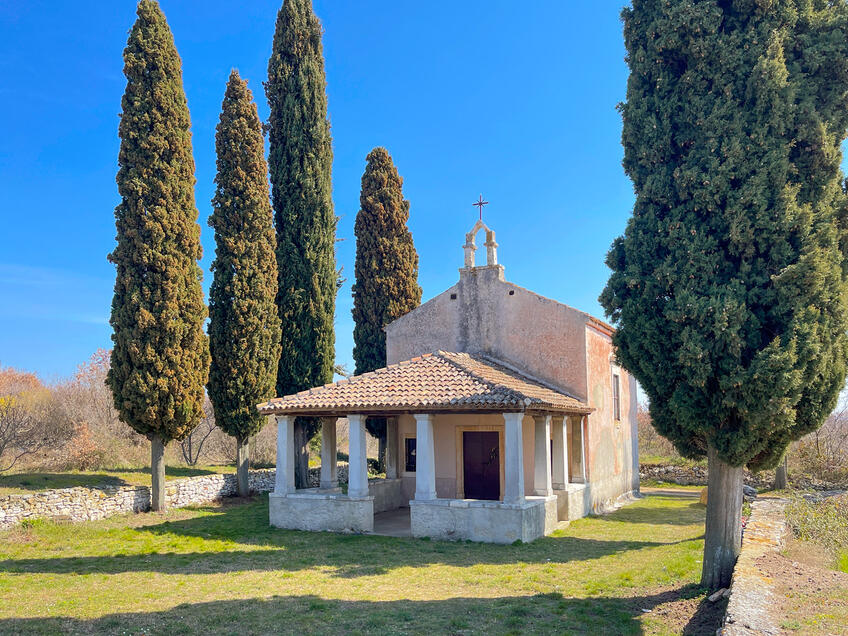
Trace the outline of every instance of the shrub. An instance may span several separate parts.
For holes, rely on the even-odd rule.
[[[848,494],[817,500],[808,500],[802,497],[798,496],[792,498],[786,509],[786,516],[787,522],[795,537],[801,540],[816,542],[829,552],[836,562],[848,549]]]

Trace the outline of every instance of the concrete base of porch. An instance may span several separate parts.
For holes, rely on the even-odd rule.
[[[509,544],[517,541],[530,542],[553,531],[557,526],[557,496],[527,497],[522,504],[508,504],[498,501],[454,499],[414,500],[409,502],[411,514],[411,529],[413,537],[427,537],[444,540],[468,540],[491,543]]]
[[[590,491],[586,484],[578,483],[567,483],[565,490],[554,489],[554,494],[557,498],[557,503],[558,519],[561,521],[572,521],[583,517],[591,512]]]
[[[322,493],[315,491],[299,491],[283,495],[275,493],[269,494],[270,524],[276,527],[299,530],[345,532],[369,532],[373,531],[374,513],[374,496],[354,498],[338,493]]]

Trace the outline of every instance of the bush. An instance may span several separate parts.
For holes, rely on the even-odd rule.
[[[797,496],[792,498],[786,509],[786,516],[787,522],[795,537],[801,540],[816,542],[831,554],[836,562],[848,549],[848,493],[844,495],[812,500]]]

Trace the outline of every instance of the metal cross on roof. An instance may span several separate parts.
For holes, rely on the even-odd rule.
[[[479,208],[480,220],[482,220],[482,214],[483,206],[487,205],[489,202],[483,200],[482,194],[480,194],[478,201],[473,203],[473,205],[478,207]]]

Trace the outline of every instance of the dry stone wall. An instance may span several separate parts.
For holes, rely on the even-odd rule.
[[[0,496],[0,529],[5,529],[28,519],[44,519],[75,522],[97,520],[120,514],[149,511],[150,507],[150,489],[146,486],[106,486],[97,488],[77,487],[49,490],[29,494]],[[237,495],[237,480],[235,474],[214,474],[171,480],[166,483],[166,502],[169,507],[181,507],[209,502]],[[249,478],[250,490],[255,493],[272,492],[275,481],[275,469],[250,470]],[[320,468],[311,468],[307,479],[310,486],[317,487],[320,481]],[[348,465],[344,463],[337,466],[338,478],[341,483],[347,482]]]

